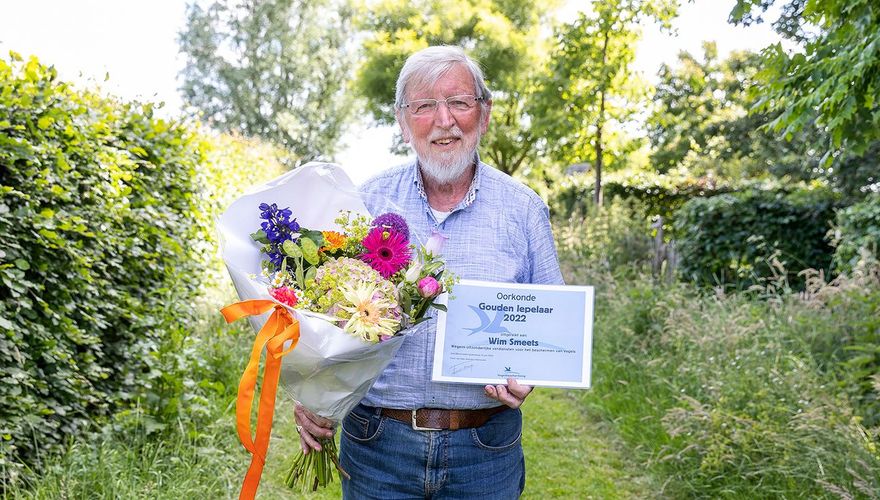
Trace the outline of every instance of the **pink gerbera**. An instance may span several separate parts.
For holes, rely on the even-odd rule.
[[[371,230],[362,242],[367,251],[360,258],[366,262],[386,279],[405,267],[409,264],[411,254],[406,237],[393,229],[381,227],[376,227]]]

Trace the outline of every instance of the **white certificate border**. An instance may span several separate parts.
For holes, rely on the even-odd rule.
[[[462,284],[486,288],[504,288],[559,291],[583,292],[585,300],[584,315],[585,330],[583,335],[581,380],[577,381],[533,379],[525,377],[521,378],[514,377],[518,382],[528,385],[546,387],[587,389],[591,387],[591,371],[592,341],[595,295],[593,286],[510,283],[463,279],[458,282]],[[499,377],[490,378],[446,376],[442,375],[445,346],[446,320],[446,312],[438,310],[432,377],[432,381],[443,382],[482,384],[507,384],[507,379]],[[438,302],[444,305],[449,304],[445,294]]]

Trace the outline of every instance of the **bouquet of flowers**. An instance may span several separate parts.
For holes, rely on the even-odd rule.
[[[242,301],[223,309],[228,322],[248,315],[259,332],[240,386],[237,410],[239,438],[254,456],[240,496],[251,497],[255,494],[267,450],[277,383],[312,412],[338,423],[360,401],[399,348],[407,329],[422,321],[430,307],[443,308],[437,297],[452,287],[454,279],[443,273],[443,264],[438,257],[442,236],[434,236],[423,245],[413,244],[405,219],[392,212],[370,217],[344,173],[336,165],[308,164],[234,203],[220,221],[225,260]],[[331,481],[333,465],[339,470],[334,440],[322,441],[322,451],[296,457],[288,477],[288,485],[316,488]],[[255,440],[251,440],[250,414],[262,347],[267,351]],[[309,197],[320,199],[321,211],[308,202]],[[259,315],[272,311],[268,320]],[[327,211],[335,212],[332,220]]]

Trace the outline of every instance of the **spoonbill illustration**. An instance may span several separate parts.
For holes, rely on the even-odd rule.
[[[484,331],[491,334],[496,333],[510,333],[510,331],[505,327],[501,325],[504,315],[503,311],[498,311],[494,319],[490,320],[489,316],[482,310],[474,306],[470,305],[469,306],[477,315],[480,321],[480,325],[474,328],[465,327],[464,329],[470,331],[469,336],[479,332]]]

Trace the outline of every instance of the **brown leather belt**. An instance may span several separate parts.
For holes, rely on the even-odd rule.
[[[406,410],[382,408],[381,415],[385,416],[410,424],[414,430],[452,430],[479,427],[486,423],[490,417],[508,408],[507,406],[498,406],[490,408],[475,410],[457,410],[425,408],[416,410]]]

